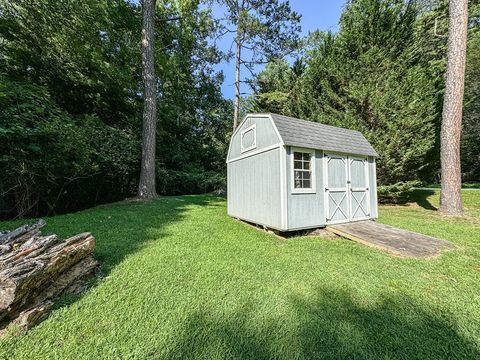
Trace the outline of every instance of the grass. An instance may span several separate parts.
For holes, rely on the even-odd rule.
[[[269,358],[290,359],[313,358],[325,359],[368,358],[393,359],[480,359],[480,192],[467,191],[463,193],[467,216],[462,219],[442,218],[433,209],[438,205],[438,192],[416,190],[411,204],[381,207],[380,218],[382,222],[450,240],[461,248],[430,260],[403,259],[339,238],[334,240],[315,237],[300,237],[284,240],[229,218],[224,199],[206,196],[165,197],[149,203],[125,202],[99,207],[78,213],[49,218],[47,230],[65,236],[89,230],[97,236],[96,258],[102,262],[103,276],[79,299],[64,296],[47,320],[20,337],[8,336],[0,342],[0,359],[177,359]],[[12,228],[18,223],[0,223],[0,228]]]

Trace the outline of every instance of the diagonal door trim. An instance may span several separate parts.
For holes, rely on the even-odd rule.
[[[365,216],[367,216],[368,212],[363,208],[362,203],[363,201],[366,197],[366,191],[363,192],[360,200],[358,200],[354,194],[355,192],[359,192],[357,191],[351,191],[352,196],[352,200],[353,198],[357,204],[356,208],[355,209],[352,213],[352,218],[355,218],[355,216],[359,209],[361,208]]]
[[[350,222],[350,208],[348,180],[349,177],[348,172],[348,156],[343,154],[329,153],[324,153],[324,174],[325,194],[324,198],[325,218],[325,224],[332,224]],[[335,159],[341,160],[342,166],[344,170],[346,182],[343,187],[330,188],[329,180],[330,166],[330,160]],[[344,218],[342,219],[332,220],[335,215],[339,214],[339,209]],[[336,200],[331,194],[335,194],[343,193],[340,199]],[[342,209],[342,205],[346,207],[346,209]],[[334,206],[330,206],[332,201]]]
[[[330,195],[331,193],[329,194],[329,198],[335,203],[335,207],[331,215],[330,214],[330,218],[333,218],[337,211],[338,210],[340,210],[344,216],[344,217],[348,219],[348,215],[341,209],[341,206],[343,201],[346,197],[347,196],[347,192],[346,191],[338,202]]]
[[[365,220],[370,218],[370,192],[369,185],[370,183],[368,169],[368,157],[358,156],[352,156],[344,154],[332,153],[323,152],[324,162],[324,174],[325,194],[324,198],[325,208],[325,224],[332,224],[345,223],[347,222]],[[340,159],[345,166],[345,174],[346,182],[345,187],[330,188],[329,179],[329,174],[331,170],[329,165],[332,159]],[[352,164],[359,160],[363,166],[364,186],[360,187],[353,187],[352,176]],[[336,200],[332,195],[334,193],[343,193],[340,199]],[[331,220],[340,213],[343,215],[344,219]],[[344,204],[346,209],[342,208]]]

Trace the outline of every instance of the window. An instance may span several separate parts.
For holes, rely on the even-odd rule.
[[[293,151],[293,177],[292,181],[293,185],[293,192],[314,192],[314,151]]]
[[[241,136],[241,151],[242,153],[256,148],[256,125],[254,124],[242,131]]]

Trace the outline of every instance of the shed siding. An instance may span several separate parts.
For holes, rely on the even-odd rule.
[[[286,175],[287,181],[287,188],[288,230],[298,229],[321,226],[325,225],[324,193],[323,162],[322,151],[315,151],[315,173],[316,193],[292,193],[293,186],[291,176],[292,166],[291,159],[292,147],[287,147]]]
[[[228,160],[234,159],[241,156],[254,152],[273,145],[281,143],[281,140],[278,136],[272,122],[268,116],[264,117],[254,116],[256,117],[249,117],[243,122],[238,130],[233,137],[229,151]],[[254,124],[256,127],[256,148],[242,153],[241,150],[241,132]]]
[[[280,188],[281,184],[280,173],[280,153],[283,149],[280,147],[235,161],[227,163],[228,189],[228,215],[280,230],[281,230],[281,195]]]
[[[377,193],[376,170],[376,165],[375,158],[373,157],[368,157],[369,180],[370,196],[371,218],[378,218],[378,210]]]
[[[365,168],[354,162],[348,166],[352,186],[355,192],[363,191],[364,186],[368,186],[371,193],[364,198],[362,208],[370,202],[370,218],[378,218],[375,153],[364,137],[359,133],[294,119],[266,114],[253,114],[247,116],[232,137],[227,160],[228,184],[228,215],[279,230],[295,230],[326,226],[327,208],[325,187],[329,187],[331,196],[343,195],[348,191],[346,201],[337,200],[347,217],[351,217],[349,206],[350,188],[347,184],[346,162],[340,160],[336,163],[333,158],[326,173],[327,163],[323,153],[335,153],[347,143],[352,146],[342,154],[354,160],[355,154],[363,159],[368,156],[368,181],[366,185]],[[293,191],[292,167],[292,152],[297,148],[314,151],[315,186],[311,193],[301,190]],[[255,139],[250,133],[245,133],[243,153],[241,139],[243,130],[255,128]],[[346,220],[332,218],[340,222]],[[313,134],[319,138],[313,139]],[[339,211],[334,215],[339,217]],[[305,143],[310,138],[310,143]]]

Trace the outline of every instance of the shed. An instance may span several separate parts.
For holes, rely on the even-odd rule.
[[[269,113],[248,114],[234,132],[231,139],[227,159],[228,215],[281,231],[299,230],[374,218],[378,216],[375,160],[378,155],[371,145],[360,132],[351,130]]]

